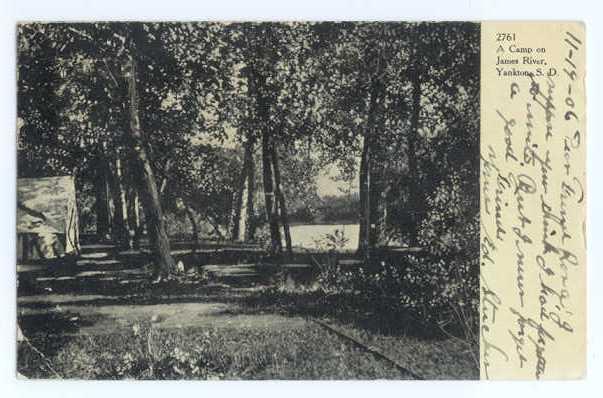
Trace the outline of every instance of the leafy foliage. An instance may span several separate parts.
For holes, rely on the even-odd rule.
[[[18,114],[22,125],[19,134],[19,176],[73,174],[81,181],[84,208],[92,210],[90,184],[97,177],[100,163],[131,162],[131,153],[136,149],[126,133],[131,129],[127,90],[128,61],[136,60],[140,123],[153,172],[161,190],[161,205],[172,214],[194,211],[194,217],[225,231],[233,221],[233,200],[240,191],[247,149],[254,165],[272,144],[281,170],[282,190],[294,220],[330,221],[359,219],[373,231],[381,230],[370,246],[421,245],[427,256],[373,259],[357,272],[330,271],[323,288],[349,293],[381,306],[388,305],[434,323],[448,322],[440,317],[469,312],[476,314],[477,280],[479,136],[479,24],[462,23],[146,23],[26,24],[19,26]],[[358,185],[345,196],[319,198],[317,178],[328,166],[340,170],[342,180]],[[264,188],[259,167],[254,167],[255,194]],[[331,236],[324,249],[334,251],[345,236]],[[127,163],[125,185],[136,185]],[[266,231],[260,230],[257,241],[267,241]],[[261,202],[255,204],[256,213],[264,214]],[[260,225],[268,217],[253,215]],[[95,220],[89,210],[83,219]],[[187,361],[173,358],[180,367]],[[261,141],[271,144],[257,148]]]

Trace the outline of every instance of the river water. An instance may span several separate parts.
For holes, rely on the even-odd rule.
[[[317,249],[317,245],[315,241],[324,239],[329,234],[334,235],[336,230],[342,232],[345,242],[342,248],[344,250],[355,250],[358,245],[359,224],[319,224],[315,225],[311,224],[305,225],[293,225],[289,228],[291,229],[292,241],[293,246],[306,248],[307,249]]]

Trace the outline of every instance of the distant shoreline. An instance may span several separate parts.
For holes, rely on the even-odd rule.
[[[335,226],[340,225],[357,225],[360,223],[357,221],[342,221],[340,222],[310,222],[312,223],[304,222],[292,222],[288,225],[293,226],[303,226],[322,225],[331,225]]]

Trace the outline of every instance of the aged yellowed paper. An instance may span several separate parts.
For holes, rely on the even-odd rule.
[[[480,193],[481,211],[480,374],[482,379],[570,379],[584,377],[586,364],[586,254],[585,220],[586,214],[585,157],[585,33],[583,24],[576,22],[484,22],[481,29],[481,162]]]

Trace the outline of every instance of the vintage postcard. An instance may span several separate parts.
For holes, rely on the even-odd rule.
[[[585,26],[579,22],[153,22],[19,23],[17,28],[17,376],[34,379],[89,379],[288,380],[577,379],[586,373],[586,317]]]

